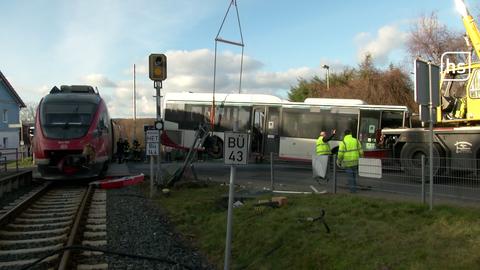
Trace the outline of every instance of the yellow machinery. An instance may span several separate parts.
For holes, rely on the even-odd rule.
[[[441,105],[437,109],[437,122],[442,123],[453,123],[457,125],[465,124],[470,125],[480,120],[480,63],[471,63],[471,52],[448,52],[442,58],[443,70],[441,78]],[[462,16],[463,23],[466,30],[466,39],[468,47],[480,58],[480,33],[474,19],[469,13],[463,1],[464,0],[456,0],[455,2],[458,10]],[[453,56],[456,63],[444,62],[449,56]]]

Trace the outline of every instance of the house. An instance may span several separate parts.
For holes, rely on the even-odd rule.
[[[25,103],[22,100],[12,86],[8,81],[0,70],[0,150],[6,148],[20,148],[20,131],[21,127],[20,118],[20,109],[26,107]]]

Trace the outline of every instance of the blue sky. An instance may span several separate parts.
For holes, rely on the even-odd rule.
[[[70,84],[89,84],[98,86],[114,117],[127,117],[131,115],[132,93],[132,65],[137,64],[137,102],[140,116],[153,116],[155,108],[152,96],[154,91],[147,75],[147,58],[150,53],[166,53],[168,57],[168,78],[164,85],[164,91],[212,91],[214,39],[230,0],[170,0],[108,1],[98,0],[68,1],[20,0],[16,1],[0,1],[0,69],[11,82],[25,102],[38,102],[53,85]],[[245,44],[245,71],[243,91],[247,93],[266,93],[286,97],[289,88],[301,77],[308,78],[314,75],[324,76],[321,66],[329,63],[333,72],[345,66],[356,66],[363,53],[371,52],[379,65],[407,62],[404,46],[406,34],[419,15],[436,11],[441,22],[454,29],[463,30],[461,19],[455,10],[453,0],[391,1],[370,0],[360,1],[331,1],[237,0]],[[219,45],[219,73],[217,90],[224,92],[237,92],[240,49],[231,46]],[[239,40],[235,14],[232,9],[220,36],[230,40]],[[476,1],[468,0],[467,4],[473,12],[478,5]]]

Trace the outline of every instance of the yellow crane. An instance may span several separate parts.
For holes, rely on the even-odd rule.
[[[470,14],[463,0],[455,0],[456,8],[461,15],[466,32],[466,39],[467,45],[471,48],[471,52],[446,52],[442,58],[441,92],[441,96],[442,100],[441,105],[437,109],[437,122],[447,124],[454,124],[458,126],[465,125],[472,125],[480,123],[480,62],[471,63],[471,54],[473,51],[480,60],[480,33],[474,18]],[[448,54],[456,56],[462,55],[462,58],[456,58],[456,60],[462,59],[466,62],[458,63],[449,63]],[[446,63],[443,59],[447,59]]]

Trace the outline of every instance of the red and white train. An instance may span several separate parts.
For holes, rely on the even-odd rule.
[[[33,146],[35,163],[42,178],[51,180],[72,179],[80,179],[102,176],[106,170],[113,155],[113,130],[106,104],[97,91],[92,86],[76,85],[53,87],[49,94],[42,98],[37,109],[35,124],[35,133]]]

